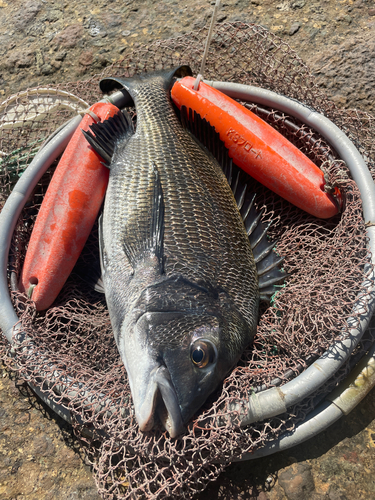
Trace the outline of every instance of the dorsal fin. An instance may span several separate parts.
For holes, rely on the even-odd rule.
[[[189,109],[185,106],[181,106],[180,113],[182,126],[192,134],[202,146],[206,148],[218,162],[227,177],[232,168],[232,160],[229,156],[228,150],[213,126],[205,119],[200,116],[196,111],[193,112],[189,107]]]
[[[250,192],[246,179],[252,179],[234,164],[227,149],[215,129],[207,120],[202,118],[197,112],[182,106],[180,111],[182,125],[193,134],[196,138],[216,159],[221,166],[231,188],[246,229],[253,252],[259,279],[260,300],[269,301],[271,297],[278,289],[276,285],[282,283],[288,274],[279,267],[283,260],[272,250],[276,244],[269,241],[267,235],[268,227],[261,222],[262,213],[257,211],[254,205],[255,195]]]
[[[281,267],[284,258],[279,256],[273,249],[278,242],[272,242],[268,239],[267,232],[272,223],[266,225],[261,220],[262,212],[258,212],[254,204],[256,196],[250,190],[247,185],[249,177],[238,166],[232,165],[231,185],[234,195],[248,235],[258,273],[259,283],[260,299],[269,301],[271,297],[278,289],[277,285],[281,284],[288,275]]]
[[[104,121],[90,125],[91,132],[82,130],[85,137],[91,146],[104,160],[103,164],[109,168],[116,144],[119,140],[123,140],[128,136],[133,135],[134,131],[133,125],[129,114],[125,111],[119,111],[118,113]]]

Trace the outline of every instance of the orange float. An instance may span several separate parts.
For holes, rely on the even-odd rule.
[[[337,188],[334,197],[324,191],[325,180],[323,172],[296,147],[283,136],[260,118],[239,103],[217,90],[200,81],[198,90],[194,90],[195,77],[185,77],[173,85],[170,96],[179,109],[183,105],[195,111],[209,122],[216,129],[229,151],[229,155],[237,165],[257,180],[282,197],[305,211],[319,218],[328,218],[337,214],[341,207],[341,194]]]
[[[117,113],[119,108],[109,103],[95,103],[83,118],[78,128],[73,135],[57,166],[42,203],[30,239],[20,280],[20,290],[28,292],[35,303],[37,310],[47,309],[56,298],[72,270],[83,248],[92,228],[104,199],[110,171],[101,163],[102,159],[89,145],[81,130],[87,131],[90,125],[96,122],[105,120]]]

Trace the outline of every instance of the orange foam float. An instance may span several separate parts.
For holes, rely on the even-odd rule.
[[[171,91],[171,97],[178,108],[185,106],[195,111],[209,122],[216,129],[229,151],[229,155],[238,166],[271,190],[301,209],[319,218],[329,218],[339,213],[342,204],[340,191],[336,188],[335,197],[324,191],[325,181],[323,172],[295,146],[277,131],[252,112],[228,96],[204,83],[200,82],[198,90],[194,90],[195,78],[191,77],[185,77],[174,84]]]
[[[89,145],[83,134],[81,129],[87,131],[92,123],[105,120],[117,113],[119,109],[111,103],[99,103],[93,105],[83,118],[78,128],[73,135],[56,168],[40,208],[30,239],[20,280],[20,289],[31,295],[37,310],[45,310],[53,303],[72,270],[87,240],[104,199],[110,171],[101,163],[102,159]]]

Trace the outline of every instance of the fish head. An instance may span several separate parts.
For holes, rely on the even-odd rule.
[[[136,418],[141,431],[149,431],[161,424],[173,438],[184,432],[184,426],[218,387],[224,378],[239,358],[244,348],[251,338],[248,325],[239,313],[233,308],[221,306],[219,298],[214,299],[210,297],[205,307],[200,303],[198,308],[191,307],[186,311],[169,310],[143,312],[133,316],[132,325],[128,321],[123,324],[122,344],[119,348],[127,371],[134,404]]]

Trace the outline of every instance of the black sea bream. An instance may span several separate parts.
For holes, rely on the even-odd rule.
[[[209,126],[197,116],[193,117],[183,109],[184,121],[197,129],[203,143],[212,136],[217,143],[209,145],[211,150],[215,149],[221,164],[182,126],[170,101],[169,93],[174,77],[187,75],[188,68],[182,67],[176,70],[142,75],[128,79],[105,79],[101,84],[103,89],[122,88],[133,100],[137,114],[136,132],[127,113],[122,112],[105,122],[91,127],[93,133],[85,134],[92,147],[103,157],[111,171],[100,228],[100,241],[102,276],[107,303],[117,345],[128,374],[137,420],[142,431],[148,431],[161,424],[173,438],[183,431],[184,425],[201,406],[229,372],[255,334],[258,317],[259,293],[258,272],[245,226],[222,168],[230,163],[227,152]],[[270,253],[272,248],[262,238],[262,252]],[[263,281],[269,283],[270,274],[265,270]]]

